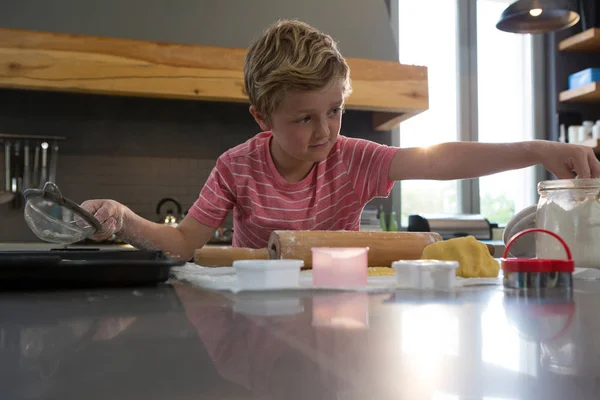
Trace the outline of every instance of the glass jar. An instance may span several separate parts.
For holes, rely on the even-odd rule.
[[[543,181],[538,184],[538,192],[540,196],[536,213],[536,226],[554,232],[562,237],[570,247],[576,268],[600,268],[600,179],[573,179],[571,180],[563,180]],[[536,254],[538,258],[549,258],[562,259],[566,257],[565,251],[559,242],[549,235],[536,235]]]

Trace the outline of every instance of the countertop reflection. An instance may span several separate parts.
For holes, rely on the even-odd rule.
[[[345,399],[600,399],[600,312],[600,281],[576,280],[574,291],[525,295],[495,286],[470,287],[454,292],[429,292],[404,290],[383,294],[328,292],[243,293],[237,294],[211,292],[180,283],[153,288],[45,293],[4,293],[0,295],[0,391],[3,399]]]

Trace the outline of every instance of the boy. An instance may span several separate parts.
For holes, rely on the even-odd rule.
[[[350,74],[348,66],[331,37],[303,23],[295,21],[280,21],[272,26],[248,49],[244,69],[245,86],[250,100],[250,112],[263,132],[220,156],[215,167],[185,219],[175,228],[145,220],[123,205],[111,200],[89,200],[81,205],[103,222],[103,231],[94,238],[101,239],[115,234],[138,248],[158,249],[175,258],[192,259],[194,249],[202,247],[232,209],[234,217],[233,246],[257,248],[265,247],[272,230],[358,230],[361,211],[370,200],[379,196],[388,196],[395,181],[410,179],[449,180],[471,178],[541,164],[559,178],[572,178],[574,172],[579,178],[600,177],[600,165],[591,148],[544,141],[503,144],[469,143],[446,143],[427,148],[395,148],[364,140],[339,136],[345,98],[351,93]]]

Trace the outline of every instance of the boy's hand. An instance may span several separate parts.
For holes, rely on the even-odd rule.
[[[107,239],[116,233],[117,233],[123,228],[124,218],[128,208],[116,201],[112,200],[103,200],[89,200],[82,203],[81,207],[95,217],[102,224],[102,229],[91,237],[91,239],[99,241]]]
[[[586,146],[561,143],[546,141],[535,142],[534,150],[538,158],[545,168],[552,173],[559,179],[571,179],[575,176],[582,179],[591,178],[600,178],[600,164],[594,152],[593,148]]]

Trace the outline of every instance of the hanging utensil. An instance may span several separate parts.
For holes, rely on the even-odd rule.
[[[10,170],[11,162],[10,158],[11,150],[10,146],[11,146],[9,141],[6,141],[5,146],[5,177],[6,181],[5,182],[5,190],[8,192],[12,191],[11,190],[11,184],[10,186],[11,178],[11,174]]]
[[[14,156],[12,160],[12,171],[13,175],[12,180],[12,192],[14,193],[13,206],[15,208],[20,208],[22,203],[21,198],[23,176],[21,144],[20,142],[15,142],[14,147]]]
[[[14,195],[11,190],[11,159],[10,154],[11,150],[9,141],[5,141],[5,186],[3,191],[0,191],[0,204],[4,204],[13,201]]]
[[[24,165],[23,166],[23,190],[30,188],[31,181],[30,160],[30,152],[29,143],[25,141],[23,152]]]
[[[47,164],[47,150],[49,146],[47,142],[44,142],[41,144],[42,150],[41,175],[40,178],[39,187],[43,187],[47,181],[48,177]]]
[[[34,161],[32,175],[31,183],[31,187],[39,187],[40,185],[39,178],[40,180],[40,169],[39,171],[40,165],[40,146],[36,144],[34,150]]]
[[[49,172],[50,170],[48,180],[51,182],[56,183],[56,182],[57,160],[59,147],[57,142],[55,142],[52,147],[51,151],[49,165],[50,163]]]
[[[57,142],[54,142],[50,150],[50,154],[49,161],[46,163],[49,164],[48,182],[56,183],[57,155],[58,157],[58,146]],[[50,210],[52,216],[57,219],[61,219],[61,210],[59,206],[55,206]]]

